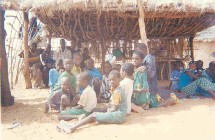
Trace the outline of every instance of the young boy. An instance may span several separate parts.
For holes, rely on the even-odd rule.
[[[171,73],[170,78],[171,82],[169,88],[171,90],[177,92],[179,91],[179,80],[181,73],[181,67],[182,63],[183,62],[179,61],[175,63],[175,67],[173,71]]]
[[[72,91],[73,89],[75,93],[76,91],[76,78],[71,72],[71,71],[73,64],[71,59],[64,59],[64,67],[65,71],[62,73],[60,75],[58,79],[58,81],[55,85],[52,91],[52,92],[55,91],[59,90],[60,88],[61,83],[59,82],[61,82],[61,78],[64,77],[68,77],[70,80],[70,84]]]
[[[86,69],[89,73],[91,80],[91,84],[97,95],[99,94],[100,90],[100,81],[102,80],[102,76],[98,69],[94,67],[94,61],[91,57],[90,59],[87,59],[86,65]]]
[[[100,93],[98,98],[98,102],[103,103],[108,103],[111,95],[110,89],[110,85],[109,81],[108,76],[112,69],[112,66],[107,60],[104,65],[104,74],[102,78],[102,85],[101,83]]]
[[[147,109],[149,108],[150,98],[149,88],[147,78],[147,73],[146,71],[142,72],[135,71],[134,76],[133,93],[131,101],[133,103],[132,105],[132,109],[137,112],[139,112],[139,113],[143,111],[143,109]],[[133,54],[133,62],[136,68],[136,69],[142,65],[142,62],[144,58],[143,54],[140,52],[135,51]]]
[[[80,64],[81,66],[82,59],[82,55],[81,54],[77,52],[78,53],[74,53],[73,56],[73,60],[74,66],[73,66],[71,71],[74,75],[78,75],[82,70]]]
[[[90,77],[88,72],[81,72],[77,77],[77,83],[79,87],[84,89],[80,97],[80,99],[77,106],[63,112],[58,116],[59,120],[63,120],[68,121],[73,119],[77,119],[84,114],[87,116],[89,115],[92,110],[92,109],[96,108],[97,103],[96,94],[92,87],[90,85],[89,87]]]
[[[127,99],[127,114],[130,114],[131,110],[131,99],[133,91],[133,85],[134,81],[132,80],[133,78],[134,68],[133,64],[129,63],[125,63],[123,64],[122,64],[120,72],[121,76],[124,79],[120,82],[120,86],[124,89]]]
[[[63,70],[63,62],[60,58],[59,60],[57,60],[56,64],[56,68],[55,69],[51,69],[49,72],[49,85],[51,90],[52,90],[57,82],[58,79],[60,74]]]
[[[111,107],[106,110],[108,111],[104,113],[100,113],[96,112],[90,115],[82,120],[78,121],[75,125],[71,126],[69,124],[65,125],[58,125],[57,127],[67,133],[71,133],[80,127],[91,122],[97,121],[99,123],[111,124],[112,123],[117,124],[125,122],[127,110],[127,101],[126,96],[123,89],[120,86],[120,81],[121,77],[120,76],[120,72],[119,72],[115,70],[113,71],[111,71],[109,75],[110,83],[112,90],[112,97]]]
[[[52,108],[53,108],[59,111],[60,112],[64,110],[68,107],[70,106],[74,106],[77,102],[79,99],[79,97],[75,95],[77,94],[73,92],[72,92],[70,84],[70,79],[66,77],[62,77],[61,80],[61,89],[53,93],[50,97],[48,101],[45,105],[45,113],[50,113]]]

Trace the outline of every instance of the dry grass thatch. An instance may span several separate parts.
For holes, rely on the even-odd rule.
[[[35,13],[38,18],[45,24],[47,29],[53,36],[66,38],[70,40],[80,40],[85,42],[94,40],[95,41],[104,38],[107,40],[136,40],[140,39],[137,2],[136,0],[4,0],[0,3],[4,9],[5,8],[20,10],[30,10]],[[148,38],[173,37],[188,36],[193,36],[195,33],[200,31],[215,24],[215,0],[188,0],[143,0],[146,19],[146,30]]]

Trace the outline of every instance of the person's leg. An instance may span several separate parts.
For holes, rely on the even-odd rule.
[[[73,126],[69,128],[64,128],[65,132],[68,133],[72,133],[73,132],[78,128],[86,124],[96,121],[96,113],[94,113],[85,118],[79,121]]]
[[[70,103],[66,95],[64,93],[61,97],[60,107],[60,111],[62,111],[66,109],[66,108]]]
[[[168,99],[163,101],[159,103],[157,107],[165,107],[173,105],[179,102],[179,100],[174,93],[171,93],[169,98]]]
[[[208,91],[209,94],[211,94],[212,98],[215,99],[215,95],[214,90],[215,92],[215,87],[214,83],[211,82],[207,79],[203,77],[201,78],[200,78],[195,81],[189,85],[183,88],[181,91],[186,94],[190,95],[195,93],[197,88],[199,87],[204,90],[207,91]]]
[[[70,104],[71,108],[72,107],[76,106],[78,102],[80,99],[80,95],[78,93],[73,99]]]
[[[144,111],[143,107],[138,106],[133,103],[131,103],[131,110],[138,113],[143,113]]]
[[[59,120],[69,121],[75,119],[77,119],[81,116],[79,115],[65,115],[59,114],[58,117]]]
[[[43,84],[47,87],[48,87],[49,75],[49,70],[45,65],[42,70],[42,76]]]

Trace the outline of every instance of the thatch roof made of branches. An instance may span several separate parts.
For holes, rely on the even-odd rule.
[[[102,37],[108,40],[120,39],[131,40],[136,40],[140,39],[138,19],[138,9],[136,0],[44,0],[18,0],[13,0],[9,2],[9,0],[3,0],[2,7],[12,9],[31,10],[45,25],[52,35],[52,36],[61,37],[71,40],[80,40],[84,41],[95,40],[100,40]],[[143,0],[143,7],[145,12],[146,32],[148,38],[172,37],[189,36],[193,35],[196,33],[215,24],[215,1],[213,0],[172,0]]]
[[[215,26],[213,26],[196,34],[194,41],[195,41],[202,42],[200,41],[205,42],[210,42],[215,41]]]

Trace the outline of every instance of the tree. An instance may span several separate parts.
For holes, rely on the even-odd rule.
[[[4,12],[0,6],[0,52],[1,52],[0,56],[1,66],[0,64],[1,87],[1,92],[0,90],[1,96],[1,105],[4,106],[8,106],[13,105],[14,101],[14,97],[10,95],[12,94],[11,93],[9,84],[8,75],[8,67],[6,55],[5,42],[6,30],[5,32],[4,25],[4,16],[5,10]]]

